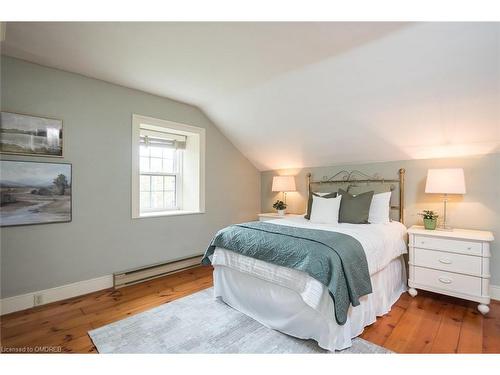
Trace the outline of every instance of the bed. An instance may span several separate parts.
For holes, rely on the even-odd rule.
[[[325,285],[305,272],[271,263],[235,252],[221,247],[216,247],[209,259],[214,267],[214,291],[216,296],[232,307],[251,317],[266,326],[298,338],[315,340],[322,348],[333,351],[347,348],[352,345],[352,339],[362,333],[363,329],[376,321],[376,317],[388,313],[392,306],[407,289],[405,266],[402,255],[407,252],[406,241],[406,227],[402,224],[404,209],[404,170],[399,170],[399,179],[383,179],[376,176],[368,176],[357,171],[343,171],[334,176],[315,181],[308,175],[308,191],[324,191],[343,186],[357,192],[370,189],[381,191],[389,189],[393,191],[391,205],[391,221],[384,224],[349,224],[345,223],[334,225],[313,223],[302,217],[267,221],[267,223],[290,228],[303,228],[337,233],[350,236],[360,243],[366,257],[372,292],[359,298],[358,305],[348,307],[346,318],[341,325],[335,315],[334,300]]]

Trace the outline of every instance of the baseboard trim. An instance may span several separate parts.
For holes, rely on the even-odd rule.
[[[498,285],[490,285],[490,293],[491,299],[495,300],[500,301],[500,286]]]
[[[107,275],[101,277],[65,285],[58,287],[6,298],[0,300],[0,307],[1,315],[3,315],[35,307],[35,300],[35,296],[41,296],[43,302],[37,305],[38,306],[78,296],[113,287],[113,275]],[[496,285],[490,285],[490,293],[491,299],[500,301],[500,286]]]
[[[1,315],[7,314],[58,301],[82,295],[100,290],[109,288],[113,286],[113,275],[107,275],[100,277],[82,281],[44,290],[38,291],[16,296],[5,298],[0,300],[0,307]],[[35,296],[41,296],[41,303],[35,304]]]

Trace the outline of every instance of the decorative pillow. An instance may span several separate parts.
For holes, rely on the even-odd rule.
[[[325,224],[338,224],[339,212],[342,197],[340,196],[333,198],[329,198],[313,195],[313,200],[310,221],[314,223]]]
[[[338,194],[342,196],[342,201],[340,206],[339,221],[341,223],[364,224],[370,223],[368,220],[370,207],[372,199],[374,192],[372,191],[353,196],[347,192],[341,189],[340,188]]]
[[[330,193],[326,193],[310,192],[307,207],[307,211],[305,216],[303,217],[306,218],[308,220],[310,220],[311,212],[313,201],[313,196],[319,196],[325,198],[334,198],[337,196],[337,192]]]
[[[352,195],[358,195],[369,191],[373,191],[375,195],[379,193],[383,193],[392,191],[390,185],[384,184],[373,184],[368,186],[368,185],[361,184],[357,185],[355,184],[351,184],[353,185],[349,185],[347,189],[343,189]]]
[[[391,192],[386,192],[384,193],[374,194],[370,205],[368,221],[372,224],[385,224],[390,222],[390,206]]]

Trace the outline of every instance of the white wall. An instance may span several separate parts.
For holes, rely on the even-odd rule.
[[[500,152],[500,23],[465,23],[440,22],[414,24],[339,54],[285,73],[235,93],[204,108],[239,149],[261,170],[340,164],[472,155]]]

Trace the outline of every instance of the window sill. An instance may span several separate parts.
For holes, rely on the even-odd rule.
[[[196,211],[176,210],[173,210],[169,211],[164,211],[156,212],[142,213],[138,216],[134,216],[133,219],[138,219],[155,217],[170,216],[194,215],[199,214],[204,214],[204,211]]]

